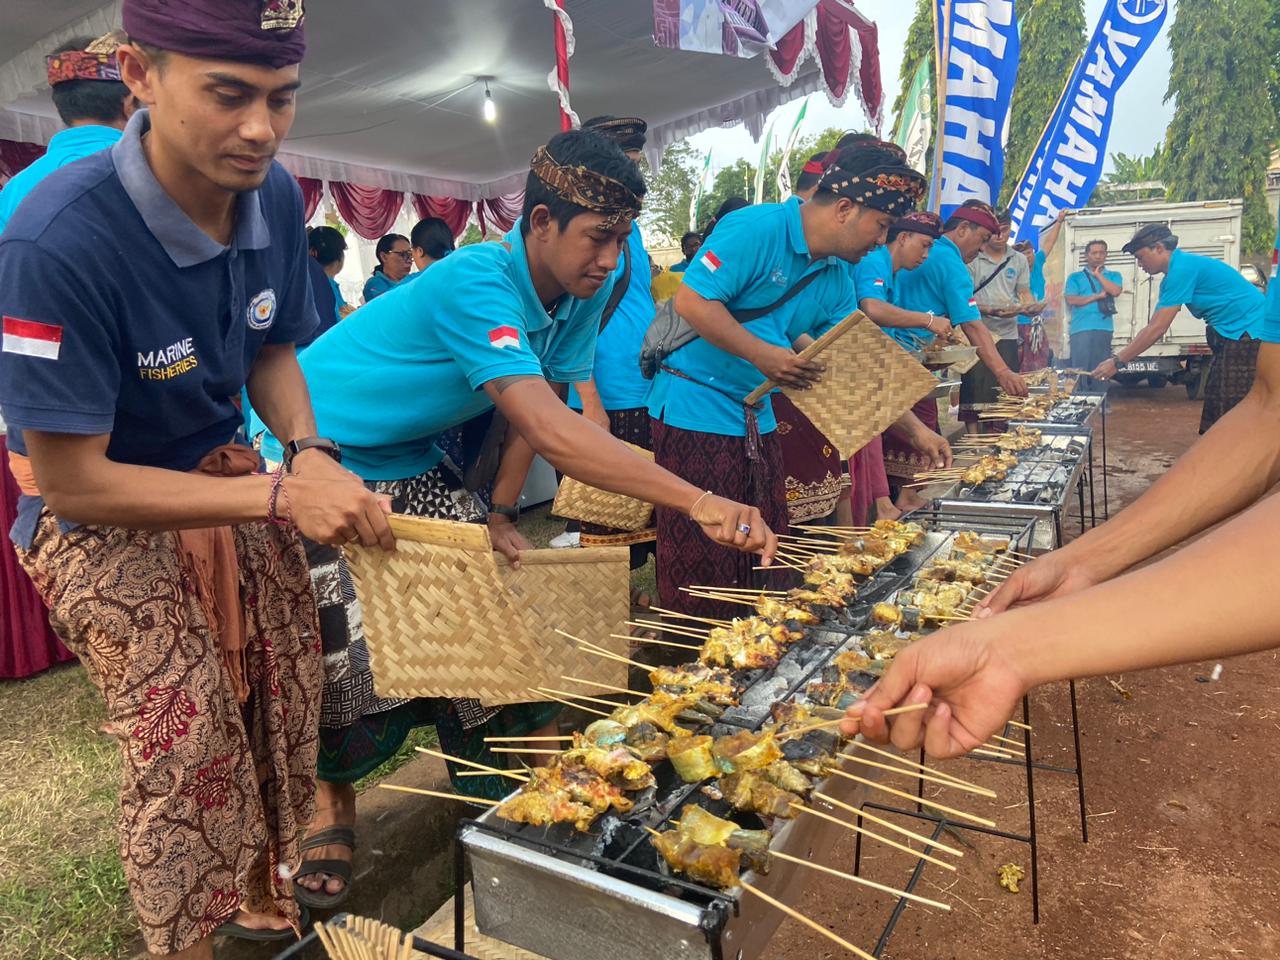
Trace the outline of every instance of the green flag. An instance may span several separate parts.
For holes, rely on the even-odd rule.
[[[776,121],[776,114],[763,137],[762,142],[761,156],[755,172],[754,183],[754,203],[759,204],[763,202],[765,175],[769,160],[769,155],[772,149],[773,131]]]
[[[701,218],[701,202],[704,195],[710,186],[711,160],[712,152],[709,148],[704,159],[702,171],[691,199],[690,212],[690,230],[698,229]]]
[[[934,106],[932,92],[933,82],[926,57],[917,69],[900,115],[895,126],[893,140],[906,151],[909,165],[922,174],[926,170],[930,140],[932,136]]]

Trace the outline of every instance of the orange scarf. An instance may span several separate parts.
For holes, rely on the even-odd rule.
[[[177,530],[179,558],[194,584],[196,596],[221,650],[225,667],[239,703],[247,703],[249,692],[246,677],[246,621],[239,586],[239,571],[233,528],[229,525],[211,528]],[[252,474],[258,469],[259,459],[256,452],[246,446],[227,444],[214,449],[204,457],[192,472],[210,476],[233,477]],[[9,451],[9,465],[22,493],[31,496],[40,496],[29,457]]]

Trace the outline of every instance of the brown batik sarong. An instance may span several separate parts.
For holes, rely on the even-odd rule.
[[[194,946],[239,909],[281,914],[297,925],[298,910],[287,875],[299,862],[297,835],[312,818],[320,691],[323,679],[316,614],[304,552],[294,530],[259,522],[233,527],[246,628],[245,661],[250,697],[242,709],[224,666],[224,658],[179,559],[176,534],[86,526],[64,531],[46,510],[31,549],[18,555],[51,611],[51,621],[104,696],[111,725],[117,732],[124,774],[121,798],[120,854],[148,951],[168,955]]]

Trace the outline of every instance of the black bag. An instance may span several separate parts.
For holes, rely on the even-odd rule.
[[[654,319],[645,333],[639,357],[639,363],[642,374],[646,379],[652,379],[668,357],[700,336],[685,319],[675,311],[673,297],[658,305]],[[729,312],[740,323],[745,323],[766,316],[782,306],[801,292],[825,271],[825,267],[806,275],[794,284],[780,299],[765,307]]]
[[[632,263],[629,239],[622,249],[624,265],[623,273],[616,283],[602,311],[599,332],[603,332],[628,289],[630,283],[632,271]]]
[[[1099,312],[1105,316],[1113,316],[1118,312],[1114,295],[1107,294],[1097,304]],[[1083,272],[1093,292],[1101,292],[1102,288],[1094,274],[1086,269]]]

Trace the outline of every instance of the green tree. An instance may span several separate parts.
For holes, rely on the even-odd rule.
[[[1001,194],[1002,204],[1007,205],[1043,132],[1044,127],[1055,109],[1064,86],[1085,46],[1085,17],[1083,0],[1035,0],[1028,6],[1024,5],[1020,21],[1022,48],[1018,77],[1012,101],[1009,135],[1005,153],[1005,178]]]
[[[1163,198],[1166,191],[1166,175],[1168,156],[1162,143],[1156,145],[1151,154],[1132,156],[1122,153],[1110,154],[1112,171],[1104,177],[1089,202],[1089,206],[1101,206],[1119,202],[1146,199]]]
[[[1265,174],[1278,125],[1276,112],[1267,93],[1274,80],[1275,50],[1272,44],[1275,0],[1179,0],[1169,38],[1172,61],[1166,101],[1177,100],[1174,116],[1167,133],[1167,179],[1169,201],[1210,200],[1243,197],[1245,206],[1242,251],[1246,256],[1265,251],[1275,234],[1265,201]]]
[[[665,150],[659,173],[646,177],[648,189],[644,200],[641,224],[648,242],[677,241],[681,235],[690,229],[689,221],[690,205],[701,170],[703,157],[686,140],[673,144]]]
[[[456,242],[456,246],[460,247],[482,242],[485,238],[481,234],[478,225],[473,221],[466,226],[464,231]]]

